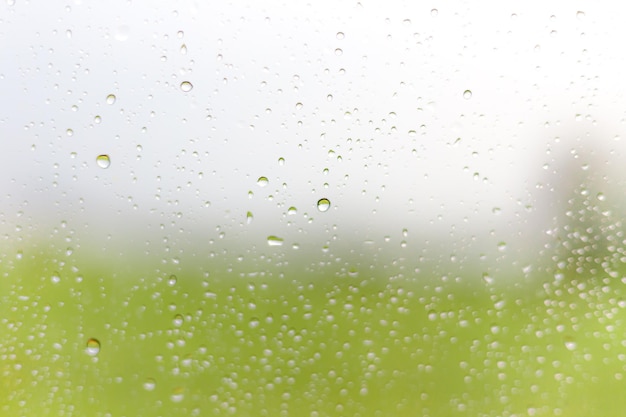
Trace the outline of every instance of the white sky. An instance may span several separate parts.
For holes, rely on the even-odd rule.
[[[560,199],[564,193],[551,175],[574,148],[596,152],[597,170],[613,190],[623,185],[622,121],[626,102],[623,95],[624,53],[618,42],[626,36],[619,11],[603,2],[482,2],[477,7],[465,2],[230,2],[41,2],[16,0],[0,4],[0,136],[4,152],[0,156],[1,228],[9,239],[44,236],[64,221],[79,234],[126,236],[161,235],[183,228],[194,238],[217,239],[222,231],[232,242],[261,246],[264,236],[277,235],[306,248],[306,241],[329,242],[335,235],[346,244],[390,237],[396,242],[404,239],[419,245],[434,238],[452,242],[451,252],[470,244],[472,235],[490,252],[499,241],[537,242],[558,207],[541,199]],[[322,196],[331,199],[332,210],[319,214],[314,204]],[[112,166],[102,170],[95,162],[98,154],[110,154]],[[184,80],[194,84],[190,93],[179,89]],[[270,180],[265,188],[255,183],[262,175]],[[254,221],[246,226],[247,211],[253,212]],[[296,215],[286,215],[290,205],[299,209]],[[109,93],[116,96],[115,104],[106,104]],[[16,224],[27,229],[15,233]]]

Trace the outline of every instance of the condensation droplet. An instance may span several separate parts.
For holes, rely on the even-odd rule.
[[[109,94],[106,98],[106,103],[110,105],[114,104],[116,101],[116,96],[113,94]]]
[[[96,159],[97,165],[101,168],[105,169],[109,167],[111,163],[110,158],[109,156],[105,154],[100,154],[102,155],[98,155]]]
[[[269,181],[267,177],[262,176],[260,177],[259,177],[257,181],[257,185],[261,187],[264,187],[268,185]]]
[[[184,92],[188,92],[192,90],[193,88],[193,86],[191,82],[187,81],[183,81],[180,85],[180,89]]]
[[[176,285],[177,281],[177,279],[176,275],[171,275],[168,279],[168,284],[169,286],[173,286]]]
[[[267,242],[269,246],[282,246],[284,242],[284,238],[283,240],[282,238],[275,236],[272,235],[267,237]]]
[[[253,213],[249,211],[248,211],[246,215],[246,222],[247,224],[251,224],[253,220]]]
[[[436,17],[438,14],[438,9],[432,9],[430,12],[430,13],[432,17]]]
[[[339,40],[341,40],[345,38],[345,34],[342,32],[337,32],[336,37]]]
[[[323,199],[318,200],[317,205],[318,210],[321,212],[325,212],[329,210],[331,204],[329,199],[325,198],[321,198]]]
[[[284,166],[285,163],[285,159],[282,157],[281,156],[278,160],[279,167],[280,166]]]
[[[174,326],[177,327],[181,327],[184,322],[184,319],[182,315],[178,314],[174,317],[173,322]]]
[[[466,99],[466,100],[471,98],[472,97],[472,93],[471,90],[465,90],[463,93],[463,98]]]
[[[91,356],[97,356],[100,351],[101,346],[99,341],[98,340],[94,338],[90,338],[87,342],[86,347],[86,353]]]

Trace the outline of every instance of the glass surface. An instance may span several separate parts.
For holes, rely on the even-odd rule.
[[[625,178],[623,65],[626,56],[616,43],[625,33],[619,8],[579,2],[361,2],[43,1],[5,0],[0,8],[0,414],[10,416],[477,416],[622,416],[626,405],[626,332],[624,202]]]

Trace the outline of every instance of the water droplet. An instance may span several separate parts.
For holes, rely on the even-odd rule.
[[[181,54],[186,55],[187,53],[187,48],[185,44],[182,44],[180,48],[180,52]]]
[[[174,317],[173,322],[173,323],[175,327],[181,327],[184,321],[183,315],[178,314]]]
[[[97,115],[94,118],[94,122],[97,124],[101,123],[101,116]]]
[[[173,286],[177,283],[177,279],[176,275],[171,275],[168,280],[168,284],[169,286]]]
[[[585,12],[581,11],[577,11],[576,16],[579,19],[583,19],[585,16]]]
[[[466,100],[471,98],[472,97],[472,93],[471,90],[465,90],[463,93],[463,98],[466,99]]]
[[[71,128],[68,128],[66,131],[67,136],[71,136],[69,137],[73,136],[74,132]]]
[[[297,208],[293,206],[289,207],[287,212],[289,215],[293,215],[297,214]]]
[[[297,102],[295,106],[297,110],[300,110],[303,106],[304,105],[300,102]]]
[[[273,236],[267,236],[267,242],[269,246],[282,246],[285,240],[279,237],[271,235]]]
[[[113,94],[109,94],[106,98],[106,103],[110,105],[114,104],[116,101],[116,96]]]
[[[143,384],[143,388],[147,391],[152,391],[155,389],[156,385],[156,381],[152,378],[147,378]]]
[[[337,56],[341,56],[343,54],[343,50],[340,48],[336,48],[335,51],[335,55]]]
[[[601,192],[597,194],[596,197],[599,201],[605,201],[606,199],[605,195]]]
[[[575,350],[577,347],[577,343],[571,338],[566,338],[564,343],[566,348],[571,351]]]
[[[246,220],[247,224],[251,224],[253,220],[253,213],[249,211],[246,214]]]
[[[111,162],[109,156],[105,154],[100,154],[102,155],[98,155],[96,159],[97,165],[101,168],[105,169],[109,167]]]
[[[267,177],[262,176],[260,177],[259,177],[257,181],[257,185],[261,187],[264,187],[268,185],[269,181]]]
[[[285,162],[285,159],[282,157],[281,156],[278,160],[278,164],[281,166],[284,166]]]
[[[430,13],[432,17],[436,17],[438,14],[438,9],[432,9],[430,12]]]
[[[98,340],[94,338],[90,338],[87,342],[86,347],[86,353],[91,356],[97,356],[100,351],[100,343]]]
[[[193,85],[188,81],[183,81],[180,85],[180,89],[184,92],[188,92],[192,90],[193,89]]]
[[[119,41],[125,41],[129,38],[130,32],[130,27],[125,25],[122,25],[117,27],[115,35],[115,39]]]
[[[437,312],[434,310],[430,310],[428,313],[428,319],[431,321],[435,321],[437,318]]]
[[[184,389],[181,387],[179,387],[174,389],[170,397],[171,401],[176,403],[181,402],[184,398]]]
[[[260,322],[260,321],[258,318],[254,317],[250,319],[249,323],[249,327],[252,328],[256,328],[259,326]]]
[[[317,205],[318,210],[321,212],[325,212],[329,210],[331,204],[329,199],[325,198],[321,198],[323,199],[318,200]]]
[[[337,32],[336,37],[339,40],[341,40],[345,38],[345,34],[342,32]]]

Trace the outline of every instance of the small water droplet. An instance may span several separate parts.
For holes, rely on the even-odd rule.
[[[249,323],[249,327],[252,328],[256,328],[259,326],[260,322],[260,321],[258,318],[254,317],[250,319]]]
[[[176,275],[171,275],[168,279],[168,284],[169,286],[173,286],[177,283],[177,279]]]
[[[463,98],[466,99],[466,100],[471,98],[472,96],[472,91],[470,90],[465,90],[463,93]]]
[[[184,55],[188,54],[187,53],[187,46],[184,44],[182,44],[180,48],[180,53]]]
[[[435,321],[437,318],[437,312],[434,310],[430,310],[428,313],[428,319],[431,321]]]
[[[297,214],[297,208],[293,206],[289,207],[287,212],[289,215],[293,215]]]
[[[345,38],[345,34],[342,32],[337,32],[336,37],[339,40],[341,40]]]
[[[285,163],[285,159],[282,157],[281,156],[278,160],[279,167],[280,166],[284,166]]]
[[[264,187],[268,185],[269,181],[267,177],[262,176],[260,177],[259,177],[257,181],[257,185],[261,187]]]
[[[109,167],[111,162],[109,156],[105,154],[100,154],[102,155],[98,155],[96,159],[97,165],[101,168],[105,169]]]
[[[282,246],[284,242],[284,238],[283,240],[282,238],[275,236],[272,235],[267,237],[267,242],[269,246]]]
[[[430,12],[430,13],[432,17],[436,17],[438,14],[438,9],[432,9]]]
[[[188,92],[192,90],[193,88],[193,86],[191,82],[187,81],[183,81],[180,85],[180,89],[184,92]]]
[[[171,401],[176,403],[181,402],[184,398],[184,389],[181,387],[179,387],[174,389],[170,397]]]
[[[87,342],[86,347],[86,353],[91,356],[97,356],[100,351],[101,346],[99,341],[98,340],[94,338],[90,338]]]
[[[575,350],[577,348],[577,344],[576,341],[571,338],[566,338],[564,343],[566,348],[571,351]]]
[[[343,54],[343,50],[340,48],[336,48],[335,51],[335,55],[337,56],[341,56]]]
[[[249,211],[246,214],[246,220],[247,224],[251,224],[253,220],[253,213]]]
[[[173,322],[173,323],[175,327],[181,327],[184,321],[183,315],[178,314],[174,317]]]
[[[152,391],[155,389],[156,385],[156,381],[152,378],[147,378],[143,384],[143,388],[147,391]]]
[[[109,94],[106,98],[106,103],[110,105],[114,104],[116,101],[116,96],[113,94]]]
[[[329,199],[325,198],[321,198],[323,199],[318,200],[317,205],[318,210],[321,212],[325,212],[329,210],[331,204]]]

